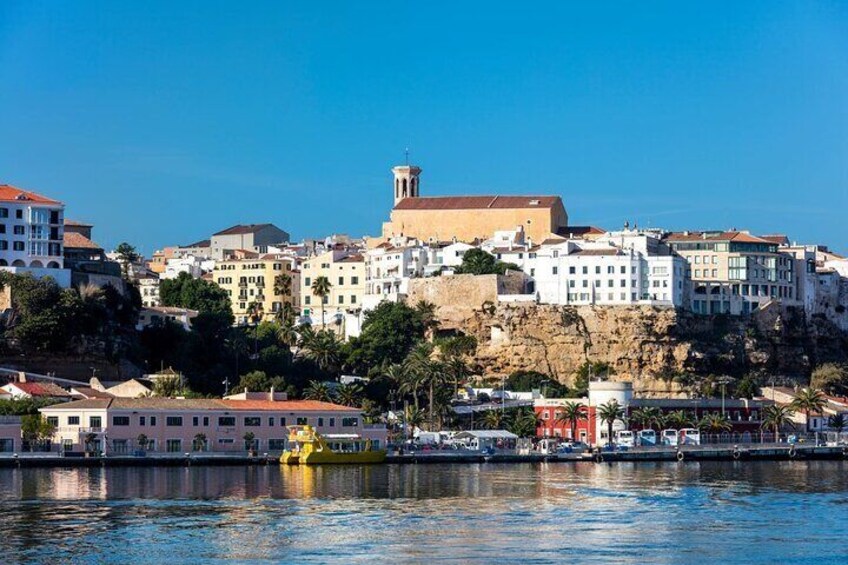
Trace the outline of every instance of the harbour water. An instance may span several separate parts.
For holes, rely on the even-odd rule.
[[[728,563],[848,563],[848,461],[748,462],[397,465],[309,468],[268,466],[260,467],[40,469],[0,469],[0,558],[2,562],[89,563],[332,562],[416,562],[446,560],[490,562]]]

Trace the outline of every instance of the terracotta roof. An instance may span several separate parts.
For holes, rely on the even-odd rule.
[[[105,408],[131,410],[145,409],[162,410],[217,410],[250,411],[307,412],[360,412],[359,409],[326,402],[307,400],[278,401],[262,400],[199,399],[186,399],[153,397],[145,398],[128,398],[117,397],[113,398],[88,399],[79,400],[52,406],[50,408],[73,409]]]
[[[253,410],[296,411],[320,411],[322,412],[333,411],[359,412],[359,409],[326,402],[310,400],[290,400],[282,401],[260,400],[221,400],[220,402],[230,409]]]
[[[359,254],[354,254],[343,258],[338,261],[339,262],[346,263],[357,262],[361,262],[365,261],[363,255]]]
[[[189,248],[206,247],[210,247],[211,243],[211,240],[207,239],[203,240],[201,240],[190,244],[188,245],[180,246],[180,248]]]
[[[773,243],[780,245],[789,245],[790,242],[788,237],[786,235],[778,234],[772,235],[764,235],[760,236],[760,238]]]
[[[64,219],[64,226],[86,227],[93,227],[93,224],[91,224],[74,220],[69,219],[65,218],[67,219]]]
[[[53,383],[25,382],[8,383],[28,395],[35,397],[68,397],[72,395],[66,390]]]
[[[236,225],[218,232],[212,235],[234,235],[254,233],[264,228],[273,225],[269,223],[261,223],[263,224],[258,224]]]
[[[558,238],[549,238],[544,240],[543,240],[540,245],[556,245],[561,244],[567,242],[567,240],[566,239]]]
[[[613,256],[621,254],[621,250],[614,248],[608,249],[581,249],[573,251],[570,255],[593,256]]]
[[[400,201],[393,209],[398,210],[450,210],[473,209],[499,209],[522,208],[551,208],[561,202],[559,197],[553,196],[446,196],[442,197],[422,197],[406,198]]]
[[[62,205],[62,202],[48,198],[39,194],[6,184],[0,184],[0,201],[17,202],[21,201],[42,204]]]
[[[102,248],[92,241],[83,235],[76,232],[71,232],[65,231],[63,235],[63,244],[66,249],[70,248],[73,249],[86,249],[101,250]]]
[[[556,234],[563,236],[577,237],[587,235],[601,235],[606,233],[604,229],[594,226],[565,226],[557,230]]]
[[[674,232],[669,234],[665,237],[665,241],[729,241],[745,243],[767,243],[774,244],[775,242],[743,232],[735,231],[728,231],[724,232]]]

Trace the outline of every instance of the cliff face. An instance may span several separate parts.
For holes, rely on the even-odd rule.
[[[614,380],[634,381],[636,388],[644,393],[678,393],[681,389],[670,378],[687,373],[696,375],[727,374],[739,377],[754,371],[804,381],[816,364],[830,360],[845,361],[848,348],[848,337],[837,328],[822,318],[808,322],[801,311],[776,307],[767,309],[748,319],[719,316],[697,316],[687,312],[643,306],[623,307],[570,307],[543,305],[484,304],[476,308],[457,308],[457,300],[448,308],[437,307],[442,329],[473,335],[479,340],[475,360],[485,375],[507,374],[519,369],[536,370],[553,376],[564,383],[572,383],[576,372],[586,361],[608,363],[615,372]]]

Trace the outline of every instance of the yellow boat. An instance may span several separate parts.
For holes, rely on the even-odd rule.
[[[386,457],[386,451],[372,449],[371,441],[354,434],[327,434],[322,436],[316,432],[312,426],[289,426],[289,449],[283,452],[280,460],[281,464],[294,465],[335,464],[359,464],[382,463]]]

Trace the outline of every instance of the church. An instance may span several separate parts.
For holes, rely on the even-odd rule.
[[[560,196],[454,196],[420,197],[420,180],[421,168],[411,165],[394,167],[394,204],[389,221],[384,223],[382,233],[384,239],[396,236],[404,236],[425,241],[469,241],[490,239],[496,230],[513,230],[522,225],[526,237],[539,242],[558,234],[563,235],[567,232],[568,216]]]

